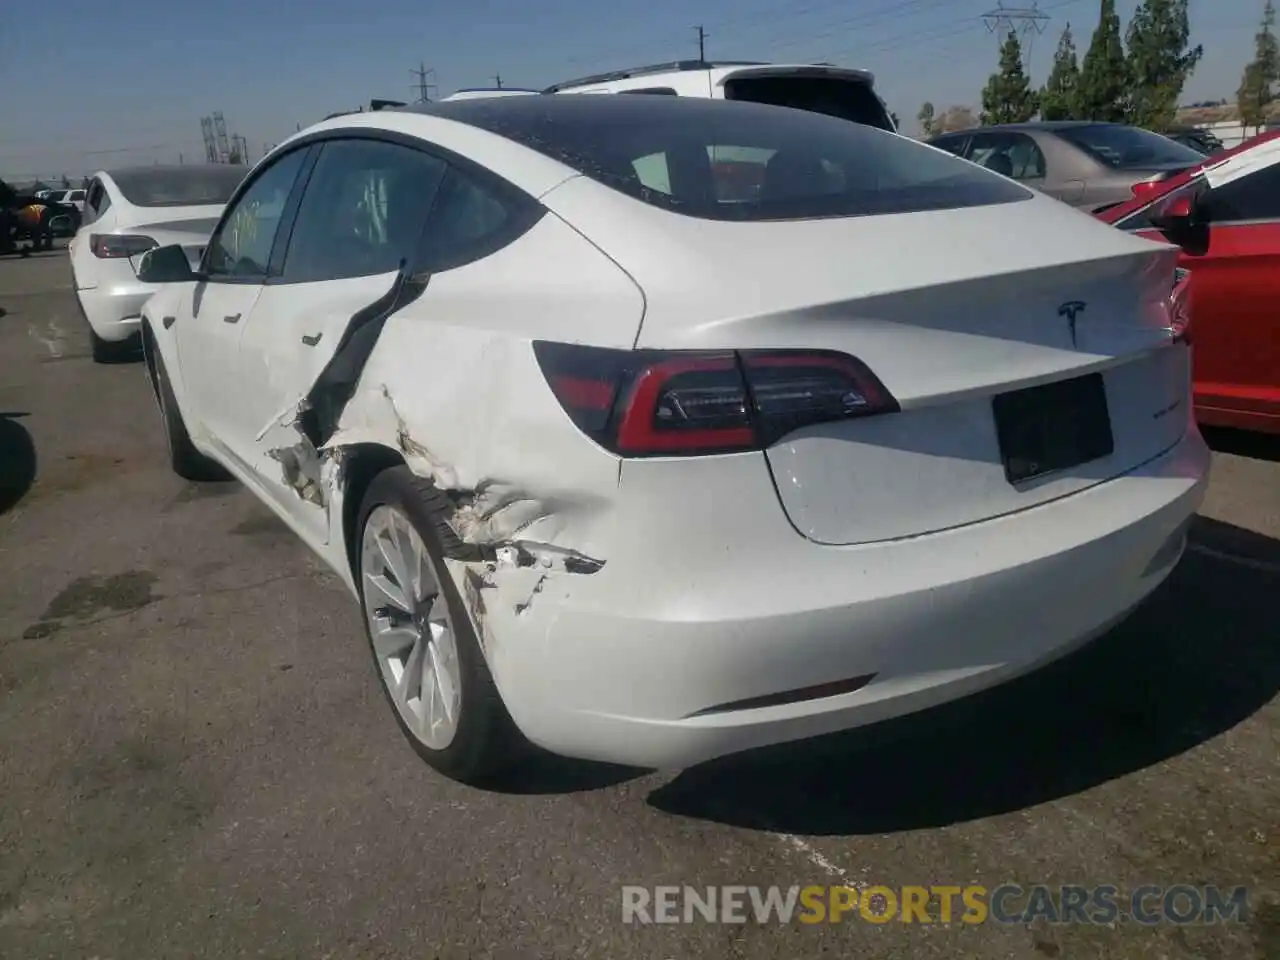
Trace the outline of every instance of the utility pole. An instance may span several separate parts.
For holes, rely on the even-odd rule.
[[[697,33],[699,56],[699,62],[705,62],[705,41],[708,37],[702,25],[698,25],[693,28]]]
[[[502,89],[502,79],[500,74],[496,74],[494,80],[495,78],[496,88],[498,89]]]
[[[434,68],[427,68],[421,61],[418,69],[410,69],[410,73],[416,77],[416,83],[411,85],[411,89],[418,94],[419,102],[429,102],[436,85],[434,81],[435,77]],[[433,78],[428,81],[428,77]]]
[[[999,1],[996,8],[983,14],[982,19],[990,33],[994,33],[1002,46],[1010,33],[1018,35],[1023,59],[1023,67],[1030,78],[1031,50],[1035,37],[1042,34],[1050,17],[1039,9],[1037,3],[1033,1],[1030,7],[1005,7],[1003,1]]]

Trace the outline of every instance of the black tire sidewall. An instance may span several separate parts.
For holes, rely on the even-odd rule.
[[[183,422],[162,358],[157,353],[154,359],[156,398],[168,447],[168,454],[171,467],[178,476],[191,481],[220,481],[229,479],[229,474],[222,466],[196,449]]]
[[[479,779],[497,770],[510,754],[514,730],[499,697],[466,608],[443,561],[444,551],[437,532],[437,520],[427,508],[419,488],[425,482],[406,467],[394,467],[379,474],[371,483],[362,500],[354,532],[353,567],[363,623],[377,682],[399,727],[416,752],[439,772],[462,781]],[[369,517],[377,507],[385,505],[397,509],[407,518],[426,546],[442,595],[448,607],[456,642],[461,684],[461,712],[453,740],[442,750],[431,750],[408,729],[386,685],[370,634],[362,581],[364,533]]]

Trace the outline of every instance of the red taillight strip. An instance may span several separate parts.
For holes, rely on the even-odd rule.
[[[641,371],[627,400],[625,412],[618,428],[617,443],[620,452],[644,451],[648,453],[679,452],[711,448],[716,449],[749,448],[755,445],[755,433],[749,423],[739,427],[703,430],[662,431],[655,428],[653,418],[659,396],[670,379],[683,373],[698,372],[737,371],[737,360],[732,354],[712,354],[693,357],[671,359],[651,364]],[[745,407],[747,396],[744,384],[742,392]]]

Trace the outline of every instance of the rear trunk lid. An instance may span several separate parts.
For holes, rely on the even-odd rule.
[[[1047,198],[953,211],[792,222],[728,223],[673,216],[629,202],[626,233],[610,228],[608,204],[569,183],[543,199],[612,254],[645,290],[647,308],[636,346],[664,349],[805,348],[842,351],[863,361],[897,399],[901,412],[805,427],[783,437],[765,452],[785,511],[800,534],[825,544],[850,544],[925,534],[1005,514],[1074,493],[1133,469],[1178,443],[1188,419],[1189,350],[1171,344],[1169,305],[1177,250],[1128,236]],[[1058,396],[995,399],[1022,389],[1079,380]],[[1058,468],[1020,479],[1036,460]]]
[[[223,208],[219,205],[171,208],[156,212],[160,214],[155,220],[123,228],[121,232],[151,237],[159,247],[175,244],[181,245],[193,267],[198,266],[208,240],[217,224]],[[129,258],[136,274],[139,267],[142,255],[138,254]]]

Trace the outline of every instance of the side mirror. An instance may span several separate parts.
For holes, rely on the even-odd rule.
[[[192,269],[185,250],[179,245],[175,244],[150,249],[142,257],[138,271],[138,279],[144,283],[157,284],[188,282],[197,279],[197,273]]]
[[[1210,226],[1201,205],[1195,201],[1199,199],[1184,195],[1174,197],[1166,206],[1150,217],[1151,223],[1164,235],[1167,240],[1183,249],[1186,253],[1196,256],[1204,255],[1208,250],[1210,242]]]

